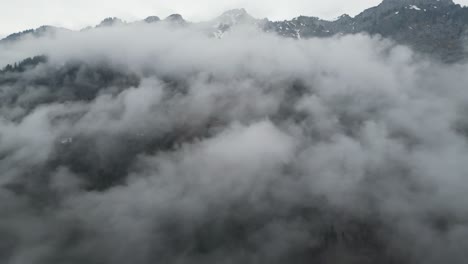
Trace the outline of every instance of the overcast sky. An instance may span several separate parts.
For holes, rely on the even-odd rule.
[[[128,21],[136,20],[152,15],[163,17],[173,13],[181,13],[187,20],[197,21],[211,18],[229,9],[243,7],[254,16],[260,18],[267,17],[274,20],[290,18],[300,15],[311,15],[326,18],[333,18],[344,13],[355,15],[366,8],[378,4],[382,0],[256,0],[134,0],[130,1],[126,0],[21,0],[11,1],[7,0],[0,0],[0,37],[11,33],[44,25],[53,25],[76,29],[99,23],[104,17],[116,16]],[[458,3],[468,5],[468,0],[454,0]]]

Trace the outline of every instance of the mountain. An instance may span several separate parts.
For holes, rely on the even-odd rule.
[[[163,21],[166,22],[171,23],[177,25],[185,25],[189,23],[181,16],[183,15],[177,14],[173,14],[169,16]]]
[[[282,36],[296,39],[318,37],[328,37],[339,35],[366,33],[392,39],[400,44],[407,45],[424,54],[428,54],[437,59],[447,62],[454,62],[462,60],[468,57],[468,53],[463,49],[468,38],[468,8],[456,4],[451,0],[385,0],[378,5],[365,10],[361,13],[354,17],[345,14],[332,21],[320,19],[316,17],[300,16],[286,21],[271,21],[267,19],[257,19],[248,14],[245,9],[236,9],[225,12],[218,17],[210,21],[197,23],[189,23],[179,14],[173,14],[163,20],[156,16],[152,16],[138,22],[153,23],[164,22],[179,25],[192,25],[202,28],[204,32],[216,38],[220,38],[233,27],[239,25],[254,25],[267,32],[275,33]],[[29,30],[13,34],[0,41],[2,43],[15,41],[27,36],[39,37],[53,35],[58,31],[66,29],[45,26],[34,30]],[[128,24],[117,18],[107,18],[96,27],[117,26]]]
[[[283,36],[295,38],[326,37],[336,35],[353,34],[365,32],[373,35],[377,34],[394,40],[398,43],[411,46],[417,51],[428,54],[447,62],[457,61],[467,57],[467,53],[464,49],[465,43],[468,38],[468,8],[455,4],[450,0],[385,0],[380,5],[366,10],[353,18],[347,15],[343,15],[334,21],[326,21],[318,18],[302,16],[289,21],[275,22],[270,22],[265,25],[265,30],[275,32]]]
[[[0,41],[0,43],[4,43],[13,42],[19,40],[24,37],[30,36],[38,38],[41,37],[50,37],[56,35],[57,33],[64,32],[68,32],[72,31],[64,28],[45,25],[35,29],[31,29],[20,32],[14,33],[9,35]]]
[[[104,19],[100,24],[95,27],[108,27],[122,25],[126,23],[122,20],[118,18],[114,17],[111,17]]]
[[[143,21],[147,23],[155,23],[160,21],[161,19],[157,16],[150,16],[146,18]]]
[[[248,14],[245,9],[241,8],[242,9],[235,9],[227,11],[218,17],[206,23],[209,29],[214,29],[214,32],[210,32],[213,36],[217,38],[221,38],[225,33],[235,26],[242,25],[250,25],[261,26],[263,21],[264,20],[259,20]]]
[[[242,23],[255,23],[256,19],[249,14],[247,12],[245,9],[234,9],[225,12],[220,16],[215,19],[214,22],[216,22],[220,24],[221,25],[226,25],[231,26]]]
[[[468,116],[467,63],[452,65],[412,59],[379,38],[339,36],[364,32],[382,35],[448,62],[459,61],[466,57],[462,44],[466,35],[466,9],[447,1],[415,1],[387,0],[354,17],[343,15],[332,21],[303,16],[284,21],[258,20],[243,9],[230,10],[209,21],[191,24],[178,14],[163,18],[152,16],[140,21],[126,22],[113,16],[86,30],[58,35],[51,42],[47,37],[58,33],[58,28],[44,27],[11,35],[0,47],[0,258],[3,264],[151,264],[155,263],[204,264],[264,263],[323,264],[466,264],[468,244],[468,162]],[[295,40],[314,37],[330,39]]]

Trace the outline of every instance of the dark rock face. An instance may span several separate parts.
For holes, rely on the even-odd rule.
[[[333,21],[327,21],[312,17],[299,17],[289,21],[266,23],[265,30],[275,32],[283,36],[297,38],[326,37],[340,34],[353,34],[365,32],[373,35],[378,34],[394,40],[398,43],[410,46],[416,50],[447,62],[459,61],[467,56],[463,48],[468,34],[468,9],[455,4],[450,0],[385,0],[378,6],[370,8],[353,18],[344,15]]]
[[[157,16],[151,16],[147,17],[145,20],[144,18],[144,22],[149,23],[153,23],[161,21],[159,20],[161,19]]]
[[[71,61],[60,67],[50,67],[47,63],[47,57],[43,56],[38,56],[26,59],[19,63],[12,65],[8,65],[0,71],[0,89],[2,93],[0,104],[5,107],[13,105],[24,107],[25,110],[23,114],[27,114],[40,105],[55,102],[87,101],[92,100],[99,94],[107,93],[114,94],[130,87],[138,86],[140,81],[138,76],[134,74],[105,63],[89,64],[78,61]],[[30,101],[22,101],[19,97],[31,90],[33,86],[40,95],[34,102]],[[25,72],[34,72],[41,69],[33,78],[25,78]],[[22,118],[21,114],[18,118]]]
[[[187,21],[181,16],[183,15],[177,14],[173,14],[169,16],[163,21],[173,24],[178,25],[186,25],[187,23]]]

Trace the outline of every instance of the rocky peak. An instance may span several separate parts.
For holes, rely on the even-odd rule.
[[[225,25],[230,26],[238,24],[255,22],[253,21],[257,20],[249,14],[247,12],[245,9],[241,8],[242,9],[235,9],[224,12],[222,15],[215,19],[216,22],[220,25]]]
[[[114,17],[107,17],[109,18],[105,18],[97,27],[108,27],[117,25],[124,24],[124,21],[118,18]]]
[[[161,21],[159,20],[161,19],[157,16],[150,16],[146,18],[145,17],[144,22],[149,23],[153,23]]]
[[[183,15],[177,14],[173,14],[169,16],[165,19],[165,21],[176,22],[185,22],[185,21],[182,16]]]
[[[239,8],[241,9],[234,9],[226,11],[220,16],[225,17],[231,17],[236,18],[246,16],[250,16],[244,8]]]
[[[352,20],[352,17],[347,14],[345,14],[341,15],[342,16],[337,17],[335,21],[348,21]]]
[[[183,15],[177,14],[173,14],[164,19],[164,22],[174,25],[183,26],[183,25],[187,25],[189,23],[181,16]]]

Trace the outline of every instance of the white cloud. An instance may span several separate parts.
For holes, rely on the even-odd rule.
[[[293,40],[242,28],[221,39],[211,38],[187,28],[173,29],[161,23],[153,26],[145,24],[92,30],[77,34],[60,34],[54,39],[24,40],[2,54],[47,54],[50,62],[18,77],[21,81],[0,85],[1,116],[15,106],[30,109],[24,118],[5,119],[0,125],[0,168],[6,188],[0,188],[0,230],[11,264],[22,263],[210,263],[269,263],[312,250],[360,254],[353,246],[363,244],[379,250],[416,259],[423,263],[464,263],[468,241],[467,181],[468,139],[468,94],[466,89],[468,65],[439,65],[412,59],[412,51],[376,37],[357,35],[325,39]],[[103,66],[107,61],[116,72],[134,69],[143,80],[119,92],[111,89],[121,81],[100,85],[92,100],[63,100],[59,92],[80,92],[98,82],[99,71],[86,72],[86,67]],[[48,83],[30,81],[35,75],[49,77],[73,60],[83,61],[79,72]],[[333,227],[349,241],[333,249],[322,234]],[[44,103],[32,88],[42,88],[52,103]],[[354,220],[364,222],[364,229],[353,230]],[[382,247],[375,247],[374,235],[381,237]],[[67,145],[60,144],[64,137],[74,139]],[[207,261],[197,261],[202,251]],[[341,246],[353,244],[352,249]]]

